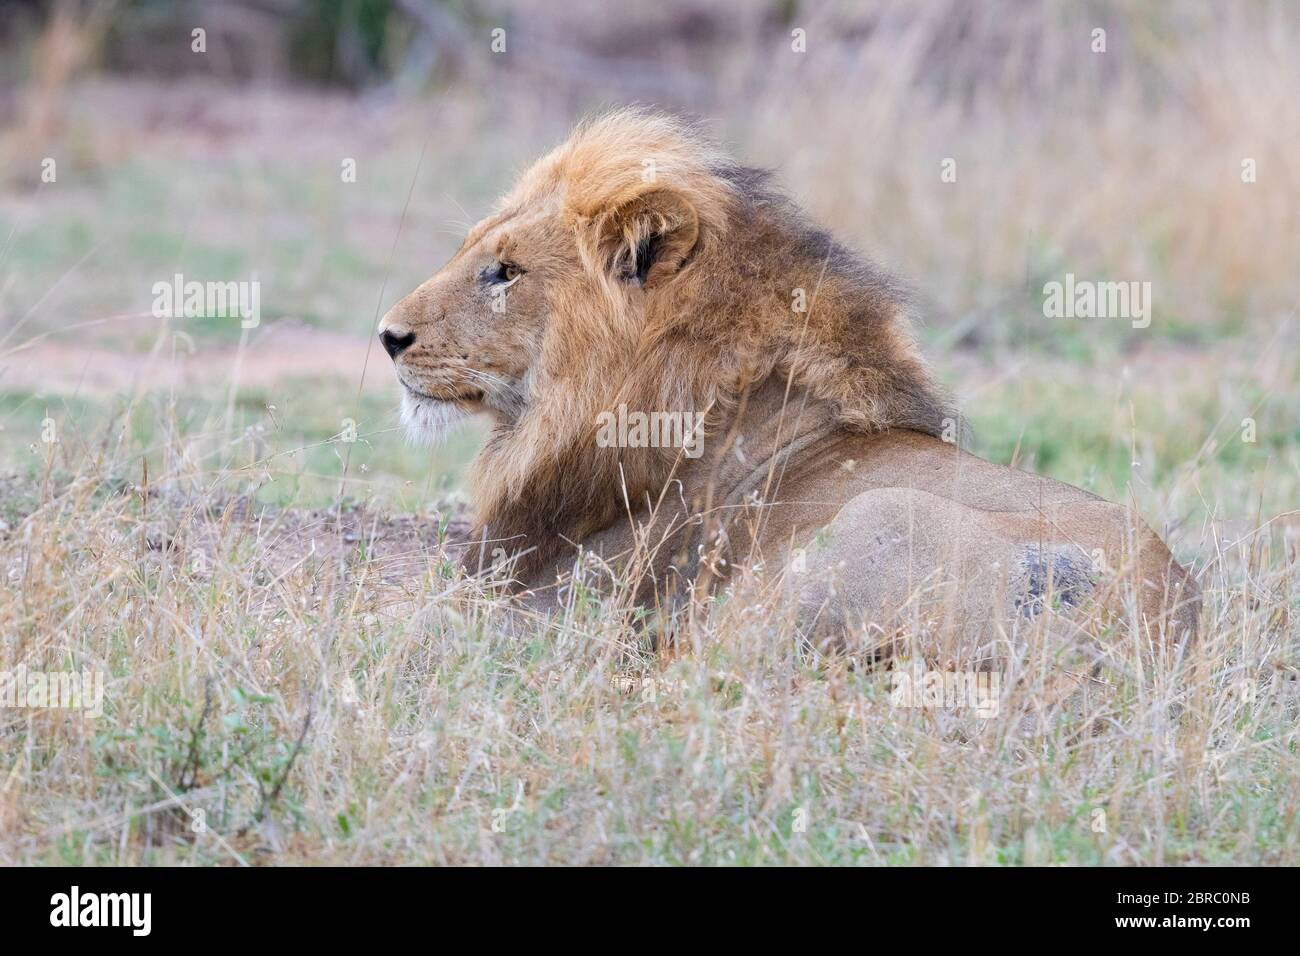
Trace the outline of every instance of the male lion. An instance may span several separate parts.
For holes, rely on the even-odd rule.
[[[968,632],[1087,604],[1141,623],[1162,644],[1194,628],[1199,602],[1194,582],[1140,519],[1084,490],[978,459],[955,446],[956,417],[911,339],[904,298],[892,280],[811,225],[754,170],[732,163],[692,128],[666,116],[622,110],[582,124],[566,142],[532,166],[491,216],[474,227],[450,263],[386,313],[379,332],[403,386],[403,419],[414,434],[436,437],[469,412],[490,415],[493,429],[471,468],[477,530],[464,562],[475,571],[508,554],[512,578],[545,604],[581,545],[625,581],[632,575],[640,603],[702,593],[737,567],[777,569],[811,633],[837,635],[942,601],[946,617]],[[1101,581],[1119,571],[1135,585],[1136,601]],[[655,441],[666,429],[643,427],[646,421],[677,424],[674,442]]]

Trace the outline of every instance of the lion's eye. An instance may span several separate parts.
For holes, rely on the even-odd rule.
[[[487,281],[493,283],[508,283],[512,282],[523,274],[523,269],[512,263],[499,262],[486,268],[483,273],[483,278]]]

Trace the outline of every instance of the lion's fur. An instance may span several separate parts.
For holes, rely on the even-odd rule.
[[[699,591],[736,562],[780,567],[796,549],[826,563],[796,587],[798,603],[823,623],[903,607],[916,596],[914,575],[963,567],[962,606],[976,631],[992,612],[1034,616],[1059,583],[1069,604],[1095,586],[1083,554],[1134,567],[1143,619],[1195,629],[1196,585],[1149,528],[1089,492],[965,455],[948,442],[958,420],[911,339],[907,297],[891,279],[815,228],[759,172],[730,162],[697,128],[660,114],[623,110],[591,120],[525,172],[494,214],[475,227],[451,262],[388,313],[382,331],[408,342],[395,357],[412,422],[445,422],[447,408],[489,412],[493,427],[470,472],[479,526],[466,560],[471,568],[514,553],[513,572],[530,588],[564,570],[568,550],[579,543],[607,556],[636,552],[647,528],[665,531],[636,593],[691,582]],[[619,409],[704,415],[710,451],[694,462],[676,447],[612,447],[597,440],[601,415]],[[989,596],[998,587],[1008,596],[997,609]]]
[[[665,116],[624,110],[581,125],[565,143],[531,167],[504,201],[497,220],[524,209],[552,207],[577,240],[583,272],[552,293],[543,374],[549,381],[535,392],[532,407],[518,423],[497,428],[474,464],[472,482],[484,533],[546,550],[548,542],[563,538],[575,541],[612,520],[622,501],[658,493],[677,459],[673,449],[601,449],[593,439],[597,414],[624,403],[630,408],[720,412],[746,388],[776,372],[833,404],[844,423],[865,433],[905,427],[937,435],[952,413],[911,338],[904,296],[896,285],[804,220],[794,206],[767,185],[765,174],[730,163],[697,129]],[[649,270],[645,288],[665,287],[671,294],[650,295],[619,280],[620,270],[636,270],[635,255],[648,235],[684,228],[690,235]],[[796,296],[806,308],[795,312]]]

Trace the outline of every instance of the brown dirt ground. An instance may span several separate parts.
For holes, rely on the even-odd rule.
[[[237,370],[239,384],[244,387],[268,386],[292,377],[337,377],[361,384],[367,389],[396,389],[387,356],[364,338],[317,329],[297,323],[280,322],[252,331],[246,348],[205,346],[190,353],[183,338],[149,352],[135,352],[40,338],[0,354],[0,387],[8,390],[41,391],[98,395],[139,388],[169,388],[208,382],[226,389]]]

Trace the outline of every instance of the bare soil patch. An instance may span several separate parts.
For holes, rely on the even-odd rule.
[[[368,389],[396,389],[386,356],[363,337],[318,329],[297,323],[277,323],[253,332],[245,346],[192,346],[192,340],[176,337],[171,344],[148,352],[134,352],[42,338],[0,355],[0,389],[98,395],[126,391],[203,386],[226,389],[236,380],[240,387],[266,387],[294,378],[332,377],[346,379]]]

